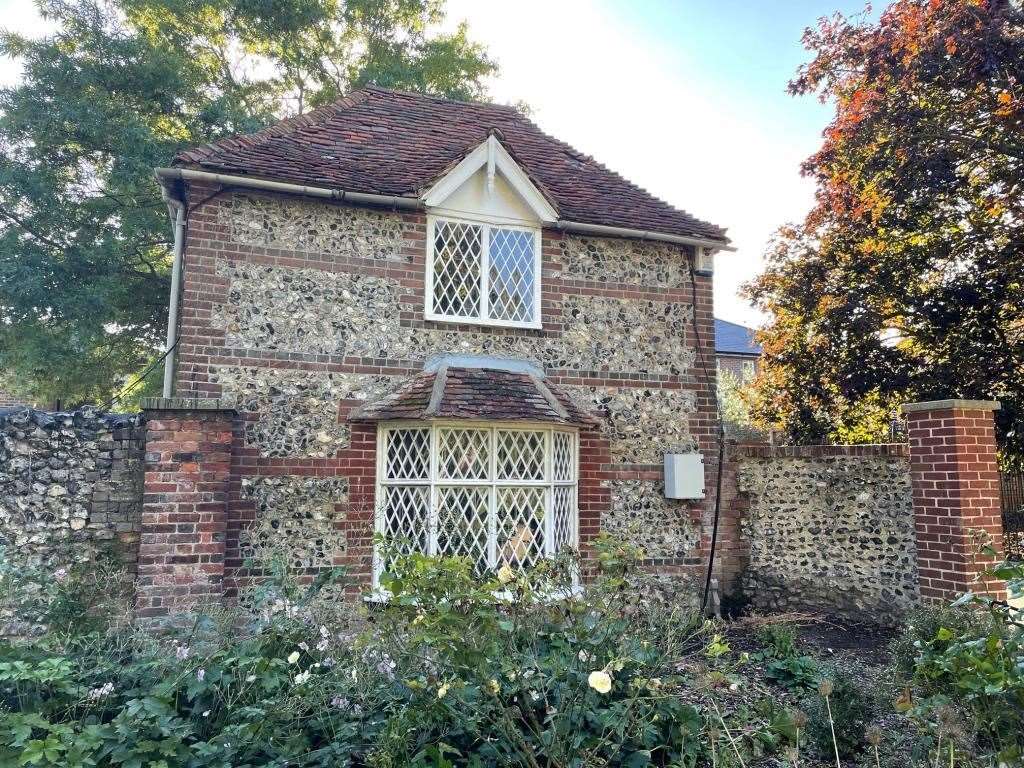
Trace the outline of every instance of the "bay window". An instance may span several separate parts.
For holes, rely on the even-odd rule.
[[[577,546],[578,530],[577,512],[578,446],[576,431],[545,426],[476,424],[439,422],[381,425],[379,431],[376,529],[396,552],[468,557],[480,574],[507,565],[515,569],[527,568],[565,548]],[[374,583],[387,565],[378,551],[374,559]]]

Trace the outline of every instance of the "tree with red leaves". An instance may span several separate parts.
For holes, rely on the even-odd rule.
[[[805,32],[804,45],[814,55],[788,86],[793,95],[817,94],[837,108],[820,150],[806,162],[802,171],[817,181],[816,204],[802,224],[781,229],[769,253],[766,272],[747,287],[748,295],[774,319],[760,337],[766,353],[755,410],[762,421],[784,429],[798,442],[882,440],[900,402],[957,397],[1001,400],[998,428],[1005,447],[1019,453],[1024,447],[1024,150],[1024,8],[1019,0],[896,0],[876,22],[837,14]]]

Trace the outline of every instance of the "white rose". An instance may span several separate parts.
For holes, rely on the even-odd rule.
[[[596,670],[591,672],[588,678],[588,685],[596,691],[603,694],[610,692],[612,685],[612,680],[609,674],[602,670]]]
[[[513,580],[515,575],[511,568],[507,565],[503,565],[497,572],[497,578],[501,584],[507,584]]]
[[[287,658],[287,662],[290,664],[294,664],[298,661],[300,657],[300,653],[297,651],[293,651]]]

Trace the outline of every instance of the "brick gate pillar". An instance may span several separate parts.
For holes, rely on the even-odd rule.
[[[995,401],[944,400],[907,404],[902,407],[907,418],[920,590],[923,601],[931,603],[945,602],[967,591],[1003,596],[1006,585],[996,580],[979,581],[979,576],[994,560],[979,553],[978,531],[986,532],[998,553],[1003,549],[999,483],[993,415],[1000,405]]]
[[[218,400],[199,400],[187,398],[145,398],[141,404],[146,418],[145,467],[138,570],[136,616],[149,619],[189,612],[199,605],[220,600],[223,594],[226,516],[235,412]]]

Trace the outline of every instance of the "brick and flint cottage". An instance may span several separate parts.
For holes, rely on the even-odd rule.
[[[711,256],[729,246],[723,230],[668,205],[541,130],[513,108],[368,88],[330,105],[263,130],[183,152],[157,174],[176,225],[176,272],[172,294],[167,398],[149,403],[147,487],[139,571],[143,614],[160,615],[185,598],[233,591],[274,553],[282,553],[304,574],[341,564],[365,588],[374,584],[382,564],[374,552],[374,531],[426,552],[467,555],[483,568],[528,565],[567,546],[584,551],[602,529],[633,539],[668,583],[699,572],[707,561],[717,444]],[[667,498],[663,481],[664,455],[699,453],[707,479],[686,498]]]

